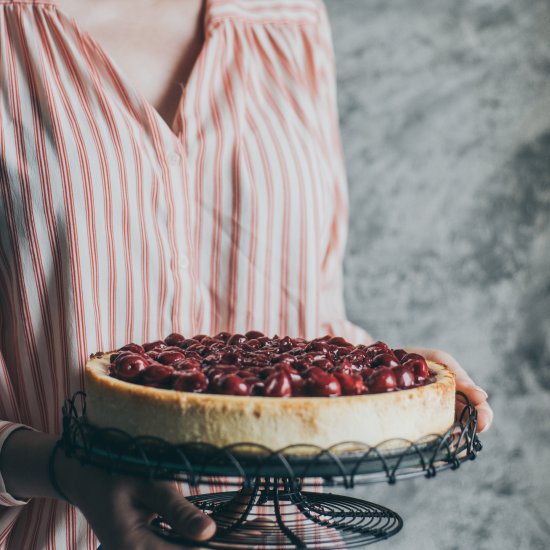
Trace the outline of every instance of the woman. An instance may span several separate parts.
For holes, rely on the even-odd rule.
[[[329,332],[359,343],[370,343],[370,335],[346,321],[342,292],[342,263],[347,227],[346,184],[337,124],[333,56],[326,14],[320,0],[60,0],[56,2],[0,0],[0,394],[0,548],[96,548],[99,540],[105,549],[173,548],[150,532],[146,524],[154,511],[163,514],[176,530],[197,541],[211,537],[216,526],[169,485],[108,475],[57,454],[53,465],[59,488],[74,505],[61,500],[48,475],[48,461],[60,432],[60,410],[63,400],[83,387],[83,363],[90,352],[115,348],[130,341],[144,342],[175,331],[186,334],[249,330],[314,337]],[[429,357],[447,363],[457,371],[459,386],[478,407],[481,429],[487,427],[493,417],[485,395],[451,357],[435,350],[419,350]]]

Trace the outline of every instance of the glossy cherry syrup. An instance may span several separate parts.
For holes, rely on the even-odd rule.
[[[435,378],[423,356],[400,349],[392,349],[381,340],[369,346],[361,345],[356,346],[339,336],[325,336],[311,340],[286,336],[268,337],[258,331],[249,331],[244,334],[219,333],[214,336],[200,334],[189,337],[174,332],[162,340],[141,344],[129,343],[110,355],[109,375],[124,381],[151,387],[198,393],[210,393],[240,396],[246,395],[283,398],[300,397],[334,397],[398,391],[432,383]]]

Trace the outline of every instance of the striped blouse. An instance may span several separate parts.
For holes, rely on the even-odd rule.
[[[207,0],[205,17],[205,42],[182,94],[174,122],[170,127],[128,81],[105,51],[50,1],[0,1],[0,447],[12,431],[23,424],[51,434],[60,434],[62,401],[83,387],[83,365],[90,352],[117,348],[125,343],[150,341],[174,331],[188,334],[254,330],[311,338],[327,333],[343,335],[355,343],[370,341],[368,334],[346,320],[343,299],[342,264],[347,228],[347,192],[336,110],[334,60],[327,17],[321,0]],[[43,499],[20,502],[6,492],[0,476],[0,549],[96,548],[98,543],[81,513],[63,502]]]

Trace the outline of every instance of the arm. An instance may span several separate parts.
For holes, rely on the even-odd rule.
[[[149,522],[155,512],[161,514],[181,534],[195,541],[203,541],[214,535],[215,523],[184,498],[169,483],[109,474],[93,466],[83,466],[76,460],[67,458],[61,451],[55,455],[54,471],[59,487],[71,502],[83,512],[103,546],[104,550],[130,550],[145,548],[164,550],[174,549],[174,545],[164,542],[149,529]],[[0,458],[0,469],[7,491],[20,500],[34,497],[61,498],[52,485],[48,471],[48,463],[56,441],[56,437],[26,429],[18,429],[10,434],[5,443]]]

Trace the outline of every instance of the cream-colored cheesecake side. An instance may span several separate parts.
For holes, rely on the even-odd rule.
[[[276,449],[296,444],[313,444],[324,448],[346,441],[358,441],[373,446],[389,439],[400,438],[414,441],[431,434],[445,433],[454,422],[455,375],[445,366],[429,362],[430,369],[436,373],[436,381],[426,386],[394,392],[332,398],[313,398],[305,397],[285,398],[249,397],[181,392],[153,388],[127,383],[108,376],[108,354],[90,360],[86,367],[87,414],[90,423],[97,426],[119,428],[132,435],[153,435],[174,443],[197,441],[223,446],[236,443],[251,442]]]

